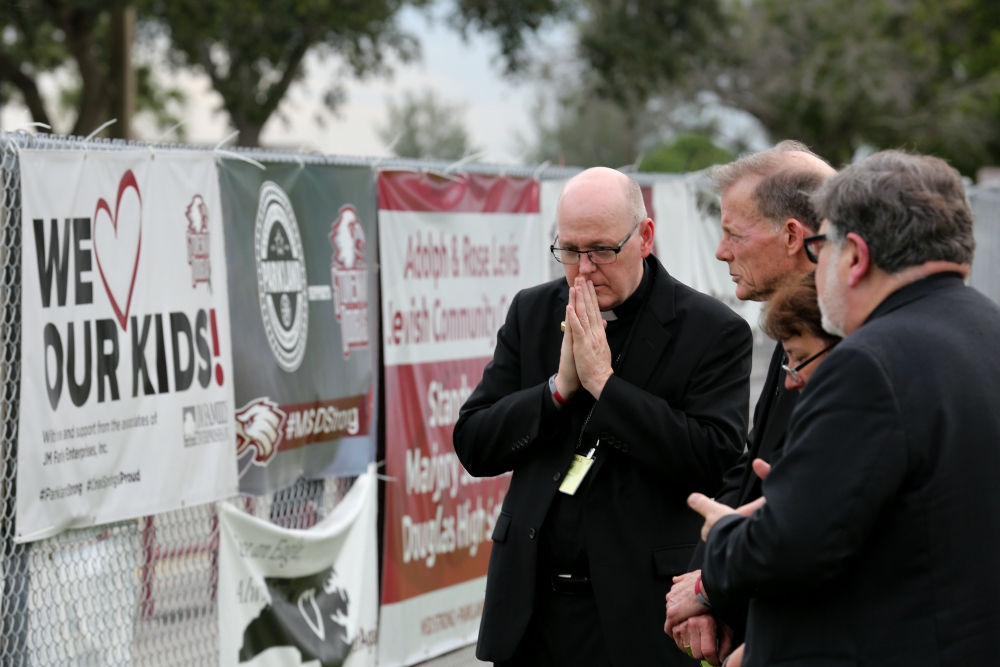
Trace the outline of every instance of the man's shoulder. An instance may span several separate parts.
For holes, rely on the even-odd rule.
[[[678,315],[694,319],[720,327],[729,326],[736,322],[742,322],[749,333],[749,326],[744,319],[719,299],[699,291],[671,277],[673,283],[675,308]]]
[[[906,302],[894,309],[867,322],[845,340],[845,346],[866,350],[877,357],[923,344],[935,346],[950,342],[961,345],[971,344],[966,339],[974,337],[977,331],[986,328],[994,331],[1000,327],[1000,307],[973,288],[960,284],[928,294],[922,298]]]
[[[566,303],[568,296],[568,286],[565,278],[561,277],[553,280],[520,290],[516,296],[522,307],[537,307],[547,302],[552,303],[554,307],[559,301]]]

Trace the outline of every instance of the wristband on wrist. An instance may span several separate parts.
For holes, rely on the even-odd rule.
[[[549,386],[550,392],[552,396],[558,404],[563,405],[568,405],[569,401],[562,397],[558,391],[555,382],[556,374],[553,374],[549,379]]]
[[[703,593],[701,585],[702,576],[699,576],[695,583],[694,588],[696,596],[699,603],[711,610],[712,606],[708,600]]]

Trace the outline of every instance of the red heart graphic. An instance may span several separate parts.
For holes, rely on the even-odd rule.
[[[131,170],[127,170],[123,175],[119,184],[115,210],[113,216],[107,202],[102,197],[98,200],[95,210],[92,230],[93,248],[99,272],[115,314],[124,331],[127,330],[127,323],[131,300],[136,279],[141,247],[141,197],[135,177]],[[101,210],[105,211],[110,219],[114,228],[116,241],[118,237],[119,227],[118,213],[123,194],[130,187],[134,189],[140,205],[138,219],[134,221],[138,226],[139,234],[135,249],[135,261],[132,268],[132,273],[123,309],[110,286],[104,272],[99,253],[97,228],[98,214]],[[111,247],[108,252],[121,252],[115,247]]]

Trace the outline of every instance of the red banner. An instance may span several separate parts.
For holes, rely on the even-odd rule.
[[[509,482],[509,475],[479,480],[467,475],[452,447],[452,433],[461,406],[481,378],[489,358],[390,367],[386,368],[386,386],[395,388],[400,399],[393,418],[387,421],[386,440],[408,444],[387,452],[387,465],[394,471],[403,471],[403,478],[396,477],[393,496],[396,501],[386,505],[385,558],[397,566],[386,569],[383,584],[383,603],[391,603],[483,576],[487,570],[491,543],[489,538]]]
[[[398,172],[379,174],[379,226],[386,397],[386,475],[384,562],[379,653],[381,666],[410,664],[475,641],[482,610],[493,528],[509,483],[510,475],[477,480],[466,473],[453,450],[452,435],[462,405],[475,388],[493,354],[497,332],[517,291],[545,280],[547,244],[539,216],[539,183],[533,180],[491,176],[461,175],[458,182],[421,173]]]

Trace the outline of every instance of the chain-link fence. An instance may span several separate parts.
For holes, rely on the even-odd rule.
[[[112,524],[66,531],[54,537],[27,544],[14,543],[20,374],[21,230],[19,151],[26,148],[133,151],[167,151],[181,146],[7,133],[0,133],[0,203],[2,282],[0,287],[3,357],[0,373],[3,395],[0,399],[4,431],[0,440],[0,498],[3,507],[0,558],[0,664],[14,666],[213,665],[218,662],[217,588],[218,522],[213,503]],[[351,480],[331,478],[316,480],[299,479],[294,485],[271,495],[230,499],[241,509],[287,528],[308,528],[328,514],[350,486]],[[259,150],[222,150],[206,148],[221,158],[424,170],[447,175],[458,171],[553,179],[571,177],[579,169],[554,167],[517,167],[408,160],[346,157]],[[637,175],[645,185],[665,176]]]
[[[213,504],[208,504],[109,525],[66,531],[58,536],[28,544],[14,543],[19,390],[20,386],[21,219],[19,151],[24,148],[107,150],[169,150],[179,146],[0,133],[0,264],[3,270],[0,291],[2,361],[0,365],[0,417],[4,426],[0,444],[0,575],[0,666],[214,665],[218,662],[217,587],[218,522]],[[288,528],[309,528],[328,514],[350,486],[352,480],[332,478],[316,480],[299,479],[293,486],[267,496],[234,498],[230,501],[249,513]],[[293,162],[427,170],[447,175],[458,169],[469,172],[558,179],[573,176],[579,169],[556,167],[517,167],[392,159],[359,158],[258,150],[217,151],[219,157],[277,162]],[[1000,303],[1000,190],[972,192],[979,246],[971,283]],[[754,349],[753,400],[758,395],[774,343],[761,336]],[[642,186],[676,176],[635,174]]]
[[[214,665],[218,663],[217,590],[218,522],[213,503],[118,523],[68,531],[54,537],[27,544],[14,543],[20,373],[21,225],[19,150],[26,147],[108,149],[149,149],[119,142],[96,142],[9,134],[0,136],[0,202],[2,283],[0,290],[2,361],[0,365],[2,436],[0,440],[0,501],[3,505],[0,520],[0,664],[8,666]],[[308,528],[327,515],[350,487],[351,479],[300,480],[284,490],[261,497],[241,497],[230,500],[249,513],[288,528]]]

